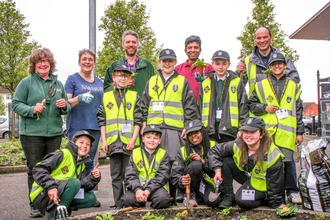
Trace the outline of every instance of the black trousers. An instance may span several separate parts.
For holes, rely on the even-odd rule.
[[[237,190],[235,197],[235,201],[241,208],[250,209],[258,207],[262,205],[267,205],[266,196],[266,192],[260,191],[253,188],[250,183],[250,179],[246,176],[245,172],[239,170],[235,163],[233,158],[231,157],[230,157],[223,158],[222,176],[223,178],[222,186],[223,186],[224,193],[233,194],[233,181],[234,179],[239,183],[243,185]],[[253,200],[242,200],[242,191],[247,189],[254,190],[255,190],[255,199]]]
[[[154,192],[149,195],[148,201],[151,201],[151,207],[155,209],[160,209],[167,208],[171,205],[170,204],[171,199],[167,191],[164,187],[161,187]],[[135,193],[131,190],[127,190],[125,194],[122,199],[122,202],[125,207],[131,207],[129,206],[136,207],[144,207],[145,205],[145,203],[144,202],[140,203],[136,200]]]
[[[116,208],[117,207],[123,207],[123,206],[121,198],[123,197],[124,193],[124,185],[125,169],[128,164],[130,156],[123,153],[115,153],[110,156],[110,172],[112,181],[113,195]]]
[[[27,161],[28,173],[27,171],[28,177],[28,189],[30,194],[32,187],[32,185],[34,181],[32,174],[32,170],[37,163],[42,161],[42,160],[46,155],[59,149],[60,149],[61,142],[62,138],[61,135],[52,137],[34,136],[21,135],[20,138],[21,144]],[[32,205],[31,201],[29,205]]]
[[[212,202],[209,200],[209,196],[211,192],[215,193],[215,189],[212,184],[207,181],[203,178],[203,173],[202,164],[200,161],[196,161],[194,160],[186,167],[184,171],[184,175],[185,175],[189,174],[191,178],[191,185],[190,183],[191,191],[193,192],[200,198],[202,199],[205,204],[206,205],[212,207],[217,207],[223,198],[219,196],[216,200]],[[201,184],[204,184],[205,187],[204,190],[201,190]]]

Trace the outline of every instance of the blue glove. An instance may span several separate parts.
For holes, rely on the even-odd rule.
[[[195,72],[195,80],[198,82],[202,83],[206,78],[206,77],[204,72],[202,76],[199,72]]]
[[[88,104],[93,100],[94,96],[88,92],[87,93],[81,94],[78,95],[78,101],[80,102],[84,101],[83,102],[89,103]]]

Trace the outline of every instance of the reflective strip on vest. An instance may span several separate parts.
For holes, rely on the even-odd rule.
[[[60,151],[64,152],[63,153],[63,158],[61,162],[56,169],[54,169],[50,175],[51,176],[55,179],[60,180],[65,180],[73,178],[77,178],[76,173],[76,168],[73,156],[69,150],[68,149],[64,149]],[[34,182],[32,186],[32,189],[30,193],[30,198],[32,202],[33,202],[36,197],[43,191],[43,187],[42,187],[35,182]],[[85,165],[84,164],[80,164],[77,171],[78,176],[85,169]],[[36,166],[38,166],[39,162]]]
[[[157,75],[150,78],[149,85],[149,93],[150,101],[149,105],[148,112],[147,124],[160,124],[164,123],[168,125],[180,128],[184,128],[184,112],[182,102],[182,95],[184,87],[184,80],[185,80],[184,76],[179,75],[173,78],[167,88],[163,90],[164,85],[160,76]],[[164,102],[164,107],[163,111],[153,111],[153,103],[158,102]],[[163,91],[158,98],[157,92]],[[155,84],[157,80],[158,85]],[[158,88],[157,90],[154,88]]]
[[[150,163],[149,165],[148,160],[144,152],[140,147],[137,148],[133,149],[132,155],[134,163],[138,171],[139,180],[144,189],[147,185],[149,181],[155,177],[160,165],[160,163],[164,156],[166,152],[163,148],[159,148],[155,154],[151,163],[152,165],[153,163],[153,167],[149,169]],[[162,186],[167,190],[167,185]],[[148,172],[148,179],[147,176],[146,169]],[[143,163],[145,162],[146,164]]]
[[[288,109],[288,117],[278,120],[275,113],[271,114],[268,113],[258,117],[262,118],[266,124],[266,128],[270,135],[273,136],[274,142],[277,146],[283,147],[293,151],[295,151],[296,131],[297,122],[296,115],[296,102],[300,96],[301,91],[298,85],[289,79],[287,85],[285,92],[282,97],[282,100],[280,100],[280,105],[277,101],[276,96],[273,92],[269,82],[267,78],[256,84],[256,93],[258,97],[260,102],[269,105],[275,105],[279,107],[279,109]]]
[[[229,97],[229,106],[230,122],[232,127],[238,127],[239,121],[238,97],[237,92],[237,90],[240,80],[239,76],[230,80],[229,85],[228,91]],[[204,80],[202,84],[203,89],[202,110],[201,120],[205,127],[207,127],[208,126],[210,110],[209,105],[210,107],[211,97],[211,79],[209,78],[205,80]],[[225,98],[224,96],[223,99]]]
[[[187,154],[186,148],[184,145],[182,148],[181,146],[181,151],[184,162],[186,162],[189,158]],[[203,177],[205,180],[206,181],[213,185],[214,189],[216,188],[216,185],[212,179],[205,173],[203,173]],[[210,148],[214,147],[215,143],[215,141],[211,141],[210,139]],[[195,153],[194,149],[192,149],[193,151],[193,153]]]
[[[128,144],[128,142],[132,139],[134,130],[134,113],[136,101],[137,93],[138,92],[134,91],[128,90],[125,95],[126,107],[125,105],[126,111],[127,120],[125,120],[125,114],[122,102],[119,109],[117,103],[114,93],[114,91],[110,91],[105,93],[104,94],[103,102],[106,115],[106,140],[108,145],[114,142],[120,137],[120,139],[124,144]],[[122,124],[131,124],[131,133],[127,132],[123,133],[122,130]],[[135,140],[135,145],[139,145],[140,143],[139,137]]]
[[[267,191],[267,186],[266,179],[267,169],[274,165],[276,161],[280,158],[284,159],[284,156],[274,143],[272,143],[269,148],[267,154],[267,161],[263,161],[261,167],[259,162],[258,162],[250,173],[249,173],[239,166],[240,162],[241,155],[241,151],[238,147],[236,143],[234,143],[233,149],[234,153],[233,158],[236,165],[240,171],[244,171],[250,178],[250,182],[253,188],[254,188],[260,191]]]

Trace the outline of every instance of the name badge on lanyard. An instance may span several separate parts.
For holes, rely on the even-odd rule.
[[[122,133],[131,133],[132,132],[131,129],[131,124],[129,123],[127,124],[121,124],[122,129]]]
[[[221,119],[222,115],[222,110],[216,110],[216,119]]]
[[[163,111],[164,109],[164,102],[162,102],[156,101],[158,102],[153,102],[153,111]]]
[[[254,201],[255,199],[255,190],[251,190],[247,189],[246,190],[242,190],[242,200],[249,200]]]
[[[280,110],[276,110],[276,112],[275,112],[277,116],[277,117],[279,120],[284,118],[289,117],[288,110],[286,109],[278,109]]]

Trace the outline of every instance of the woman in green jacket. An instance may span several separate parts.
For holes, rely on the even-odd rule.
[[[68,113],[71,108],[65,91],[61,82],[57,80],[57,76],[52,74],[57,70],[55,68],[56,62],[51,51],[46,48],[33,50],[29,58],[29,72],[31,75],[23,79],[19,84],[15,92],[12,102],[12,108],[21,117],[19,129],[21,143],[27,160],[28,172],[28,188],[30,194],[34,180],[32,176],[32,170],[35,165],[42,160],[44,156],[60,148],[62,132],[62,126],[63,122],[61,116]],[[41,215],[39,211],[33,207],[30,201],[31,210],[30,217],[40,217]],[[52,87],[53,97],[48,97],[48,93],[52,85],[56,85]],[[45,99],[45,103],[41,102]]]

